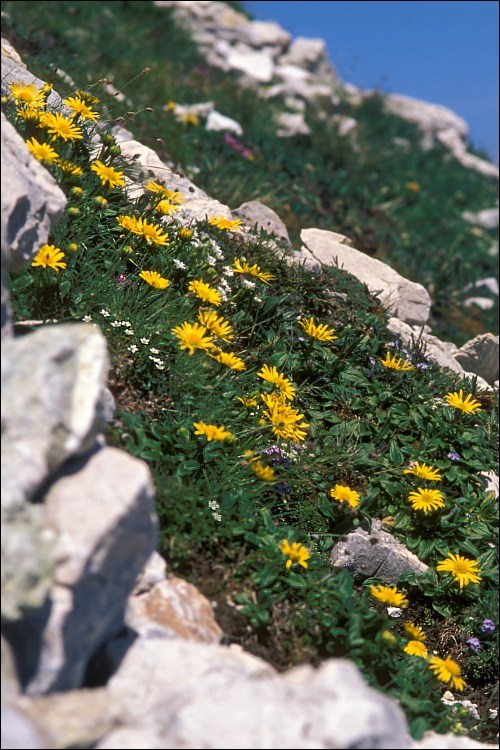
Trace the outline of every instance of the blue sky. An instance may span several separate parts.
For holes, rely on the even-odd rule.
[[[330,59],[343,81],[352,83],[364,89],[378,88],[384,92],[404,94],[448,107],[465,119],[469,125],[471,141],[475,147],[485,149],[493,160],[498,162],[499,102],[499,3],[495,0],[391,0],[379,2],[368,0],[339,1],[335,0],[280,1],[250,0],[243,5],[259,20],[274,20],[291,33],[293,37],[301,36],[325,39]]]

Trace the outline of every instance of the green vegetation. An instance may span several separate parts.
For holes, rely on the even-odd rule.
[[[47,115],[46,92],[10,87],[2,108],[69,196],[66,212],[31,266],[11,276],[15,320],[93,321],[107,337],[112,363],[111,386],[119,407],[107,439],[148,462],[155,480],[161,549],[171,565],[219,602],[226,642],[237,641],[281,669],[338,655],[352,659],[372,685],[399,700],[416,738],[426,730],[464,732],[490,742],[497,734],[488,714],[498,678],[498,508],[492,494],[486,493],[478,474],[497,467],[498,398],[427,361],[417,346],[406,350],[387,332],[385,310],[356,279],[334,266],[315,273],[290,260],[289,251],[267,235],[248,236],[234,223],[214,218],[184,226],[177,217],[182,198],[174,186],[143,178],[144,194],[131,199],[125,178],[138,179],[136,164],[126,162],[114,138],[102,129],[98,114],[115,121],[121,107],[107,99],[96,80],[113,73],[116,85],[132,98],[135,111],[150,106],[156,111],[126,117],[138,138],[162,138],[160,154],[185,168],[200,168],[195,181],[217,199],[240,201],[259,198],[283,215],[294,238],[302,225],[345,231],[360,248],[373,252],[434,289],[435,316],[459,338],[469,325],[457,301],[466,263],[488,262],[488,232],[473,233],[459,213],[493,203],[490,182],[446,160],[443,152],[422,153],[412,127],[382,113],[379,100],[368,100],[360,111],[359,152],[333,134],[319,116],[314,123],[314,150],[307,139],[280,140],[274,135],[273,107],[197,61],[191,45],[172,24],[168,13],[142,3],[126,2],[66,2],[37,4],[7,2],[13,38],[31,69],[74,98],[71,114],[58,119]],[[330,550],[349,530],[368,529],[379,519],[430,568],[383,586],[377,578],[361,582],[330,564]],[[162,103],[208,100],[243,124],[251,160],[196,124],[177,121]],[[440,699],[445,686],[480,706],[480,721],[444,705]],[[50,75],[49,61],[67,71],[84,91],[67,90]],[[437,258],[452,245],[459,262],[443,269]],[[391,141],[395,135],[407,137],[412,146],[405,159]],[[400,606],[401,618],[388,618],[386,605]],[[411,268],[422,246],[428,248],[420,267]],[[154,69],[129,84],[146,66]]]

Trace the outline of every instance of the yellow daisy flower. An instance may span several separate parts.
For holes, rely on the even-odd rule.
[[[83,139],[83,134],[81,128],[75,125],[73,121],[59,114],[45,113],[41,119],[41,126],[47,128],[48,132],[56,138],[60,138],[65,141],[69,141]]]
[[[242,220],[230,220],[223,216],[215,216],[208,220],[210,224],[224,230],[237,231],[239,230],[242,224]]]
[[[253,471],[257,476],[260,479],[264,481],[274,481],[276,478],[276,472],[271,466],[265,465],[262,461],[258,459],[254,459],[252,462],[251,467]]]
[[[179,206],[167,200],[162,200],[156,204],[155,208],[163,214],[165,215],[169,215],[179,210]]]
[[[404,469],[403,472],[405,474],[413,474],[418,477],[424,479],[431,481],[441,481],[442,477],[437,469],[436,470],[433,466],[429,466],[424,463],[415,462],[411,462],[408,468]]]
[[[93,111],[83,99],[79,97],[69,97],[63,100],[65,105],[78,115],[84,120],[91,120],[95,122],[100,118],[99,113]]]
[[[180,192],[170,190],[165,187],[161,184],[153,180],[149,180],[144,186],[145,189],[158,195],[172,203],[181,203],[185,200],[183,196]]]
[[[190,281],[188,288],[199,298],[206,302],[219,306],[222,301],[222,296],[220,292],[210,286],[201,279]]]
[[[234,264],[230,269],[234,272],[244,274],[246,273],[258,278],[265,283],[269,285],[270,281],[274,280],[276,277],[272,274],[265,272],[263,272],[257,264],[250,266],[250,264],[246,262],[242,262],[240,259],[235,259]]]
[[[308,335],[320,341],[332,341],[338,338],[335,334],[333,329],[324,324],[316,324],[312,317],[305,320],[300,320],[299,324]]]
[[[223,341],[228,342],[234,338],[234,332],[229,322],[220,317],[218,317],[216,312],[212,310],[200,311],[198,314],[198,321],[215,335]]]
[[[456,690],[461,691],[467,686],[461,675],[461,670],[458,664],[450,658],[442,659],[436,656],[432,656],[429,660],[429,667],[440,681],[447,683]]]
[[[242,371],[246,369],[246,366],[243,360],[231,352],[226,352],[220,351],[216,354],[210,354],[211,357],[219,362],[224,365],[234,370],[238,371]]]
[[[408,499],[412,506],[413,510],[421,510],[426,514],[440,508],[445,507],[444,496],[439,490],[423,488],[418,488],[417,490],[409,493]]]
[[[72,162],[67,160],[59,159],[57,165],[63,172],[69,176],[79,176],[83,175],[83,170],[77,165]]]
[[[34,137],[26,142],[26,145],[31,153],[35,158],[43,163],[52,164],[58,160],[59,156],[55,150],[48,144],[38,142]]]
[[[190,239],[193,235],[193,231],[188,228],[184,227],[179,230],[179,236],[184,239]]]
[[[158,273],[153,271],[143,271],[138,275],[145,281],[154,288],[162,290],[168,288],[171,282],[162,276]]]
[[[479,574],[481,571],[478,562],[461,556],[457,554],[449,553],[447,559],[440,561],[436,567],[436,571],[442,571],[451,573],[455,581],[459,583],[461,589],[471,583],[479,583],[482,579]]]
[[[340,502],[346,502],[353,508],[357,507],[360,501],[360,497],[359,493],[355,491],[350,489],[350,487],[337,484],[334,488],[330,489],[330,496]]]
[[[123,172],[116,170],[113,167],[107,166],[102,162],[97,160],[91,165],[90,169],[96,173],[104,186],[108,186],[110,188],[119,187],[123,187],[125,183]]]
[[[467,394],[465,399],[462,388],[457,392],[451,392],[445,395],[445,399],[449,405],[465,413],[472,413],[481,409],[481,404],[473,398],[471,394]]]
[[[416,640],[410,640],[403,648],[404,652],[412,656],[415,656],[423,658],[427,658],[428,654],[426,646],[420,641]]]
[[[66,263],[61,261],[65,256],[61,250],[53,245],[45,244],[37,251],[31,264],[33,266],[38,266],[46,268],[48,267],[53,269],[58,273],[60,269],[63,269],[67,267]]]
[[[305,430],[310,424],[300,421],[304,415],[299,413],[297,409],[292,408],[285,403],[284,399],[272,394],[261,394],[262,399],[266,405],[268,410],[263,413],[264,415],[271,424],[273,432],[280,438],[297,443],[303,442],[307,436]]]
[[[308,549],[304,546],[297,542],[293,542],[291,546],[287,539],[284,539],[279,546],[280,551],[288,558],[286,562],[286,568],[288,569],[295,563],[297,563],[307,570],[308,566],[307,560],[311,557]]]
[[[137,233],[137,220],[135,217],[122,215],[116,217],[117,222],[123,229]]]
[[[16,104],[22,104],[32,108],[42,108],[45,106],[46,94],[42,89],[36,89],[34,84],[27,85],[23,82],[9,84],[10,93]]]
[[[169,244],[168,234],[164,233],[159,225],[149,222],[145,219],[140,218],[135,220],[133,224],[131,222],[129,229],[136,234],[143,236],[149,244],[153,243],[158,245],[165,246]]]
[[[370,585],[370,593],[377,599],[386,605],[404,608],[408,606],[408,601],[404,594],[398,591],[396,586],[390,587],[379,585],[378,586]]]
[[[396,354],[392,355],[388,351],[384,360],[380,359],[381,364],[388,368],[393,369],[399,371],[408,371],[416,369],[411,363],[396,356]]]
[[[206,437],[208,442],[214,440],[219,441],[230,440],[230,441],[234,440],[234,435],[223,426],[219,426],[203,423],[205,422],[193,422],[195,429],[194,435],[201,435]]]
[[[264,364],[261,370],[256,376],[263,378],[266,381],[271,383],[279,389],[281,394],[285,399],[292,400],[295,396],[296,390],[291,383],[283,374],[278,372],[276,367],[272,366],[270,367],[266,364]]]
[[[197,323],[192,324],[185,322],[178,326],[174,327],[170,332],[179,339],[180,348],[188,350],[189,354],[193,355],[196,349],[207,351],[214,348],[213,338],[207,335],[207,329]]]

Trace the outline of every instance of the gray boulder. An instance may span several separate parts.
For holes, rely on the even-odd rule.
[[[423,563],[401,543],[394,538],[391,534],[384,530],[381,522],[373,521],[370,533],[358,528],[339,541],[333,548],[331,554],[331,562],[334,567],[344,567],[350,570],[355,580],[360,581],[370,577],[377,577],[386,583],[395,584],[400,576],[409,572],[421,574],[428,570],[428,566]]]
[[[284,223],[275,211],[266,206],[259,201],[250,201],[242,204],[231,212],[235,217],[242,220],[248,227],[252,228],[256,226],[258,230],[274,235],[285,243],[287,247],[291,247],[291,244],[287,229]]]
[[[493,384],[499,377],[499,337],[491,333],[485,333],[477,336],[466,343],[453,355],[455,359],[466,371],[477,374],[489,384]]]

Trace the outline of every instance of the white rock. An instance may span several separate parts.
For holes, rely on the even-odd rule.
[[[240,136],[243,135],[243,130],[240,124],[236,121],[226,116],[225,116],[214,110],[208,114],[205,126],[208,131],[226,131],[233,132]]]
[[[468,211],[462,213],[462,218],[467,221],[481,227],[489,229],[493,229],[499,226],[499,209],[497,206],[496,208],[484,209],[475,213]]]
[[[371,292],[379,295],[383,304],[387,306],[394,316],[410,324],[423,325],[428,319],[431,302],[428,292],[421,285],[406,279],[384,263],[338,241],[338,234],[318,229],[304,229],[301,233],[302,247],[300,257],[310,264],[318,263],[328,265],[335,265],[347,271],[366,284]]]
[[[494,307],[494,302],[492,299],[483,297],[471,297],[464,300],[464,306],[469,307],[474,305],[484,310],[488,310]]]
[[[274,69],[274,64],[272,58],[268,53],[261,51],[256,51],[243,45],[232,48],[227,57],[227,61],[230,68],[241,72],[261,83],[267,83],[271,81]]]
[[[311,131],[304,118],[304,114],[300,112],[292,113],[286,112],[282,112],[277,115],[276,121],[278,126],[277,135],[281,137],[291,137],[297,135],[310,135]]]

